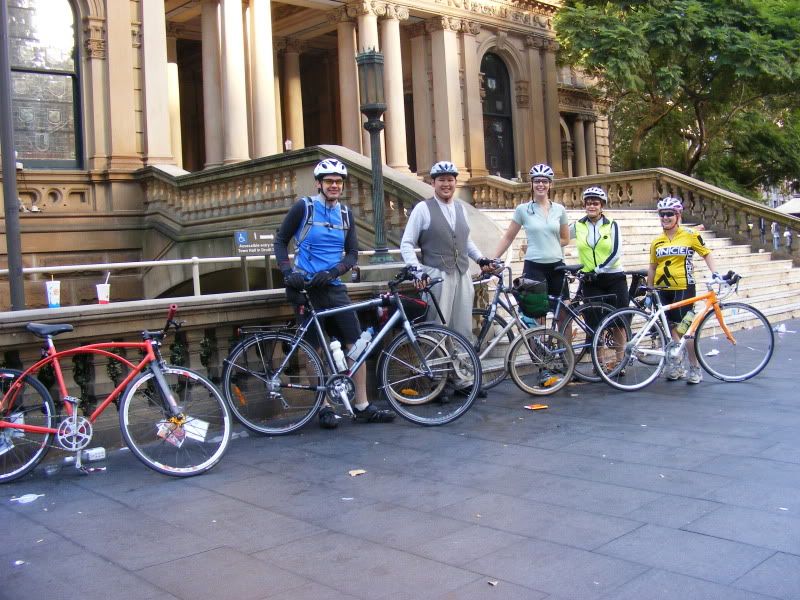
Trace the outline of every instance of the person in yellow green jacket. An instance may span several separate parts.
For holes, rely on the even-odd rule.
[[[590,187],[583,191],[583,201],[586,215],[570,226],[570,237],[575,239],[582,271],[589,275],[583,278],[583,296],[603,296],[602,301],[618,308],[627,307],[629,303],[628,286],[622,263],[623,248],[618,224],[604,214],[603,210],[607,202],[606,192],[600,187]]]

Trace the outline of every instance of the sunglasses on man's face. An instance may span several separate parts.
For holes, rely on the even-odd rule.
[[[676,216],[676,213],[672,211],[667,211],[663,212],[658,212],[660,218],[671,218]]]
[[[325,178],[323,178],[322,181],[324,185],[330,186],[334,185],[341,186],[343,185],[343,179]]]
[[[602,202],[599,200],[587,200],[583,202],[585,206],[602,206]]]
[[[544,178],[540,179],[533,179],[532,182],[534,184],[549,184],[551,180]]]

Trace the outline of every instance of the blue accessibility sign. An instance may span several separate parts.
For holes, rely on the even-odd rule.
[[[274,250],[274,235],[266,231],[250,230],[239,230],[234,232],[234,241],[238,255],[258,255],[263,256],[272,254]]]

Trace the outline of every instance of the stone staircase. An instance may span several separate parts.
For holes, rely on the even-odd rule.
[[[717,266],[720,271],[734,270],[743,276],[737,295],[729,297],[730,301],[738,300],[746,302],[760,309],[773,324],[792,318],[800,317],[800,268],[793,267],[791,260],[771,260],[770,252],[752,252],[750,246],[733,243],[731,239],[716,236],[713,231],[706,229],[703,234],[704,240],[713,251]],[[619,223],[624,246],[624,265],[627,270],[648,269],[650,242],[662,231],[655,210],[609,210],[606,214]],[[526,239],[522,230],[513,243],[506,256],[510,260],[514,276],[521,275]],[[504,231],[511,221],[513,210],[501,209],[482,209],[483,213],[488,216]],[[695,272],[699,282],[709,276],[704,260],[698,257],[695,261]],[[578,264],[577,250],[572,242],[565,250],[565,263]],[[569,221],[574,222],[585,214],[582,210],[567,210]]]

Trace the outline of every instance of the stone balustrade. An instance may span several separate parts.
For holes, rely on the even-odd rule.
[[[283,289],[273,290],[114,303],[107,305],[92,305],[0,313],[0,367],[16,368],[27,367],[39,360],[42,341],[24,329],[28,322],[49,323],[71,323],[75,331],[58,335],[55,339],[56,347],[63,350],[86,344],[114,341],[141,342],[140,331],[161,329],[170,304],[178,304],[177,319],[184,322],[178,337],[170,332],[161,351],[167,361],[178,363],[208,375],[218,383],[222,362],[238,339],[238,328],[242,326],[288,323],[293,319],[291,306],[287,303]],[[87,364],[92,375],[89,394],[104,397],[112,388],[107,367],[109,359],[95,355],[88,355]],[[387,289],[385,282],[349,284],[348,290],[353,301],[369,298]],[[75,376],[75,364],[71,356],[61,361],[70,393],[80,398]],[[367,323],[372,315],[363,315]]]
[[[553,191],[554,200],[571,209],[582,208],[582,191],[589,186],[601,186],[607,191],[610,209],[654,209],[658,198],[670,195],[683,198],[686,220],[703,224],[720,235],[726,235],[740,243],[748,243],[756,252],[760,249],[771,252],[774,258],[791,258],[796,265],[800,265],[800,219],[780,213],[760,203],[668,169],[658,168],[556,180]],[[511,209],[530,199],[530,184],[518,183],[492,176],[472,178],[467,184],[472,190],[473,203],[477,208],[496,209]]]

